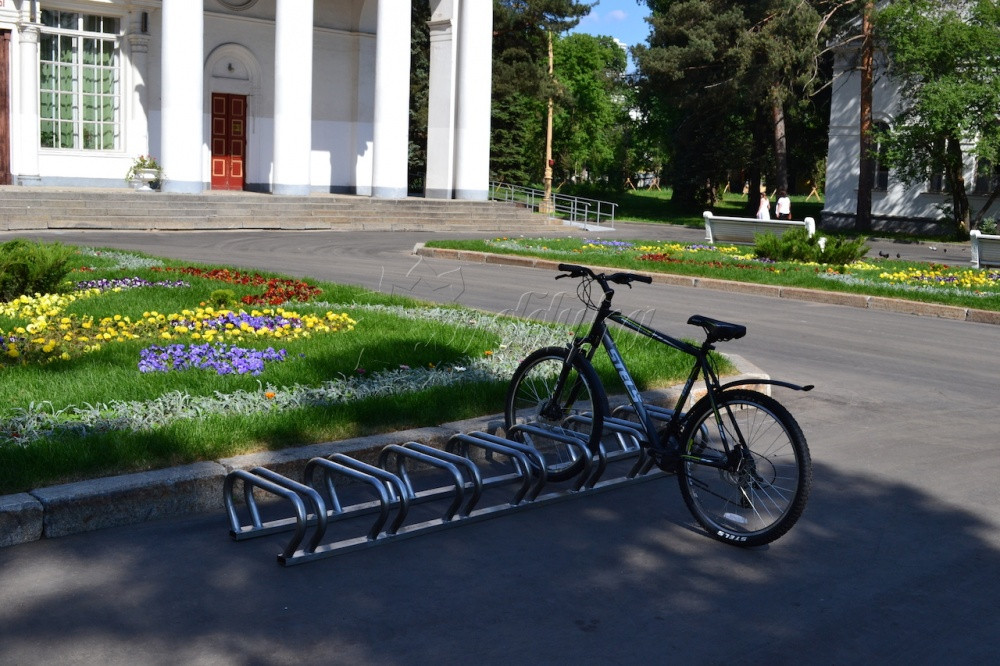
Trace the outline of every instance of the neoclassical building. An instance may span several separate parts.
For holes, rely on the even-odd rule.
[[[139,155],[153,155],[164,169],[164,191],[249,190],[286,194],[333,192],[393,198],[407,196],[411,0],[0,0],[0,179],[11,184],[123,188],[127,171]],[[485,0],[432,0],[426,196],[485,200],[488,190],[492,20],[492,2]]]

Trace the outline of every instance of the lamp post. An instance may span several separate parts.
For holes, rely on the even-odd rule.
[[[543,213],[550,213],[555,212],[552,197],[553,160],[552,156],[553,110],[554,103],[551,93],[548,98],[547,112],[546,145],[544,175],[543,179],[544,185],[544,194],[543,199],[538,210]],[[554,74],[553,39],[551,30],[548,30],[548,71],[551,85]]]

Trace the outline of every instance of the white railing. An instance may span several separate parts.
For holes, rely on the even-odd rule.
[[[546,205],[545,195],[542,190],[494,182],[490,183],[490,200],[518,203],[528,207],[537,212],[547,213],[550,217],[560,218],[574,224],[603,226],[614,228],[615,210],[618,204],[603,201],[553,193],[550,204]]]

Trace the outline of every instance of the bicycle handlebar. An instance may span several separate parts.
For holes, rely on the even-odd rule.
[[[591,269],[587,267],[578,265],[562,263],[558,265],[558,271],[565,271],[565,274],[556,276],[556,280],[565,277],[577,278],[586,276],[596,280],[606,288],[606,283],[612,283],[630,286],[631,282],[640,282],[648,284],[652,283],[652,277],[632,273],[618,272],[610,274],[596,273]]]

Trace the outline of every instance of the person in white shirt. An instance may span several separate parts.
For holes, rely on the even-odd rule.
[[[790,200],[785,189],[780,189],[778,192],[778,198],[775,207],[775,213],[776,219],[791,219]]]
[[[770,220],[770,203],[766,192],[761,192],[760,197],[760,202],[756,217],[761,220]]]

